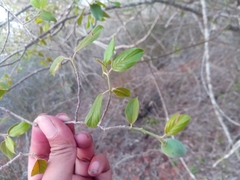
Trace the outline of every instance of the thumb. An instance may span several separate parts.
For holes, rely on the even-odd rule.
[[[66,125],[64,123],[60,118],[61,117],[57,117],[46,115],[40,115],[35,121],[41,130],[46,137],[50,146],[50,151],[47,168],[43,176],[43,180],[45,179],[50,180],[48,179],[55,180],[62,180],[71,179],[73,171],[74,171],[74,164],[76,157],[76,143],[72,132],[70,128]]]

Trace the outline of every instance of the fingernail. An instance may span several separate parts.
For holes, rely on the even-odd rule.
[[[70,121],[71,119],[67,114],[63,113],[59,114],[57,114],[57,117],[60,119],[64,121]]]
[[[91,164],[91,171],[90,169],[89,174],[94,175],[100,174],[99,173],[99,169],[100,165],[99,162],[95,161]]]
[[[56,135],[58,131],[56,127],[51,120],[51,119],[45,116],[41,115],[42,116],[38,116],[35,120],[35,121],[38,125],[39,127],[45,135],[47,138],[51,138],[55,136]]]

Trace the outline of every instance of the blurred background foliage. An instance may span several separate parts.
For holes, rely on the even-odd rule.
[[[146,135],[124,130],[120,130],[104,132],[99,129],[88,129],[84,126],[77,126],[76,131],[85,130],[92,132],[95,141],[96,151],[106,153],[110,160],[115,179],[156,180],[187,179],[221,179],[236,180],[240,178],[239,171],[239,153],[237,149],[233,155],[213,167],[215,162],[229,152],[233,145],[238,142],[240,135],[239,126],[230,122],[229,119],[240,124],[240,69],[239,50],[240,30],[239,23],[240,11],[236,0],[206,1],[209,32],[210,36],[209,45],[210,49],[211,75],[214,97],[220,109],[219,113],[234,144],[230,145],[214,111],[206,90],[205,63],[203,59],[204,53],[204,33],[201,5],[201,1],[183,0],[152,0],[140,1],[120,0],[120,7],[106,1],[104,10],[111,17],[101,21],[96,21],[92,24],[102,24],[105,28],[99,39],[89,46],[78,53],[75,60],[80,75],[81,91],[81,106],[79,116],[79,121],[84,119],[97,94],[105,91],[107,85],[101,74],[101,67],[95,62],[94,58],[102,59],[105,48],[115,34],[116,51],[120,52],[131,47],[139,47],[145,50],[144,59],[133,68],[124,73],[113,73],[111,80],[114,87],[123,86],[132,90],[132,97],[138,96],[141,108],[140,115],[136,125],[144,127],[162,135],[166,118],[163,109],[163,102],[169,115],[179,112],[189,114],[192,118],[191,122],[187,129],[177,136],[187,147],[187,155],[184,159],[194,177],[191,177],[179,160],[171,160],[160,152],[160,145],[158,141]],[[53,5],[47,8],[58,21],[48,21],[38,22],[38,9],[33,8],[28,0],[0,0],[0,74],[1,82],[9,83],[10,89],[0,101],[0,105],[25,118],[33,121],[37,115],[44,112],[53,115],[64,111],[74,118],[77,101],[77,84],[72,67],[66,62],[54,78],[49,72],[49,68],[53,60],[60,55],[70,57],[79,41],[85,37],[92,28],[87,28],[89,12],[86,2],[66,0],[60,1],[48,1]],[[128,100],[124,99],[113,98],[108,113],[103,122],[104,126],[127,125],[123,111]],[[0,172],[0,180],[27,179],[27,157],[22,157]],[[16,152],[28,152],[30,134],[29,132],[17,139],[18,146]],[[8,121],[0,125],[0,133],[5,133],[8,127],[19,121],[10,116]],[[1,165],[9,162],[7,158],[0,154]],[[81,24],[79,18],[84,6],[85,9]],[[9,115],[4,112],[0,111],[0,119]],[[164,103],[159,96],[163,95]]]

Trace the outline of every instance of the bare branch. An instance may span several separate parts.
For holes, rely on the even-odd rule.
[[[79,111],[81,102],[80,96],[81,90],[80,77],[78,72],[77,69],[74,69],[75,75],[76,75],[77,85],[77,90],[78,88],[77,95],[78,101],[77,102],[77,106],[75,112],[75,116],[74,121],[77,122],[78,116]]]
[[[7,167],[17,160],[18,159],[22,157],[23,155],[24,154],[20,152],[20,154],[19,152],[17,156],[16,156],[5,164],[5,165],[0,166],[0,171]]]
[[[14,16],[16,15],[12,13],[6,6],[7,5],[4,5],[3,1],[2,4],[3,4],[2,7],[15,18],[13,19],[17,19],[16,20],[25,30],[32,38],[33,38],[37,37],[31,33],[25,26],[17,17],[18,16]]]
[[[215,167],[222,161],[228,158],[235,152],[239,149],[240,145],[240,140],[238,140],[232,147],[232,149],[226,154],[224,156],[218,160],[213,164],[213,167]]]
[[[8,21],[7,28],[7,35],[5,40],[1,51],[0,54],[2,54],[2,53],[5,49],[5,47],[7,43],[9,37],[10,31],[10,26],[9,17],[9,13],[8,11],[8,16],[7,17]]]
[[[33,126],[36,126],[36,123],[34,123],[18,115],[7,109],[3,107],[0,107],[1,110],[4,111],[14,117],[21,121],[25,122]]]
[[[152,77],[153,80],[159,96],[161,100],[163,108],[165,115],[165,120],[168,121],[169,117],[165,102],[162,94],[157,82],[156,77],[150,65],[151,64],[147,64],[150,70]],[[151,63],[150,61],[149,63]]]
[[[29,78],[38,73],[49,69],[49,67],[46,67],[36,70],[23,78],[16,83],[12,86],[11,87],[11,88],[7,90],[10,91],[16,87]]]
[[[23,13],[27,10],[32,7],[30,4],[28,5],[21,10],[17,12],[14,16],[16,17]],[[14,20],[14,17],[11,17],[10,19],[0,24],[0,28],[10,22]]]
[[[98,124],[99,127],[101,123],[102,123],[103,119],[105,116],[108,110],[110,104],[111,98],[111,91],[110,93],[109,91],[107,104],[104,111]]]
[[[219,122],[222,127],[227,138],[229,142],[229,144],[232,144],[232,139],[227,127],[224,123],[222,118],[219,112],[216,104],[217,104],[215,99],[212,87],[211,79],[211,75],[209,57],[210,59],[209,52],[209,43],[208,45],[209,37],[208,20],[207,16],[207,12],[206,7],[205,0],[201,0],[202,10],[204,26],[204,36],[205,40],[204,47],[204,56],[203,54],[205,61],[206,79],[207,81],[208,94],[210,99],[215,113],[217,117]]]

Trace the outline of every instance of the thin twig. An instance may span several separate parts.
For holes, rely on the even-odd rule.
[[[108,110],[110,104],[111,98],[111,92],[109,92],[108,95],[108,99],[107,104],[104,111],[98,124],[99,127],[102,122]]]
[[[3,59],[0,63],[0,65],[2,64],[7,60],[13,56],[19,53],[25,49],[21,49],[19,50],[18,50],[9,55]],[[5,65],[4,64],[4,66],[5,66]],[[3,66],[0,66],[1,67]]]
[[[27,10],[33,6],[29,4],[30,5],[28,5],[21,10],[16,13],[15,16],[16,17],[23,13]],[[9,22],[10,22],[14,20],[14,17],[11,17],[10,19],[0,24],[0,28],[5,25]]]
[[[4,111],[14,117],[21,121],[25,122],[33,126],[36,126],[36,124],[18,115],[7,109],[3,107],[0,107],[0,109]]]
[[[7,17],[8,21],[7,28],[7,35],[5,40],[1,51],[0,54],[2,54],[2,53],[5,49],[9,36],[10,32],[10,26],[9,17],[9,13],[8,11],[8,16]]]
[[[138,41],[131,45],[120,45],[115,47],[115,50],[125,48],[131,48],[135,47],[146,40],[150,35],[153,29],[157,23],[161,16],[161,14],[159,14],[155,19],[150,28],[143,38],[139,39]]]
[[[3,2],[2,0],[3,7],[2,5],[2,7],[9,13],[15,18],[13,19],[17,19],[16,20],[25,30],[32,38],[33,38],[37,37],[31,33],[26,27],[18,18],[19,17],[15,16],[15,14],[10,11]]]
[[[217,104],[215,99],[212,87],[211,79],[211,75],[209,57],[210,59],[209,52],[209,43],[208,45],[209,37],[208,21],[207,14],[207,10],[205,0],[201,0],[202,10],[204,26],[204,37],[205,41],[204,46],[204,53],[205,63],[206,77],[208,90],[208,94],[210,99],[215,113],[219,121],[230,144],[232,144],[233,141],[232,140],[229,132],[227,127],[224,123],[222,118],[219,112],[216,104]]]
[[[26,80],[32,76],[42,71],[50,69],[48,68],[50,67],[46,67],[36,70],[23,78],[16,83],[12,86],[10,86],[12,87],[8,89],[8,92],[15,88],[15,87],[19,85]]]
[[[77,95],[78,101],[77,102],[77,106],[75,112],[75,116],[74,121],[77,122],[78,116],[79,111],[81,102],[80,95],[81,91],[80,78],[79,74],[77,70],[78,69],[73,70],[75,71],[75,73],[77,80],[77,89],[78,87]]]
[[[17,153],[19,154],[5,164],[1,166],[0,167],[0,171],[7,167],[17,160],[18,159],[22,157],[23,155],[23,153],[19,152],[21,153]]]
[[[148,62],[147,64],[149,69],[151,73],[154,83],[160,98],[162,103],[163,109],[165,114],[165,118],[167,122],[169,118],[169,117],[165,102],[162,94],[157,82],[156,77],[150,65],[149,64]]]
[[[184,167],[185,168],[192,179],[196,180],[196,178],[189,168],[188,167],[183,158],[180,158],[180,160]]]
[[[225,159],[229,158],[237,149],[238,151],[238,149],[240,146],[240,140],[238,140],[233,146],[231,150],[225,155],[214,163],[213,166],[214,167],[216,167],[219,163]]]
[[[108,127],[106,127],[98,125],[98,127],[104,131],[114,130],[119,129],[129,129],[129,126],[123,125]]]

